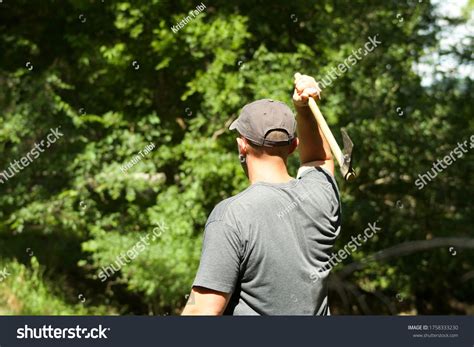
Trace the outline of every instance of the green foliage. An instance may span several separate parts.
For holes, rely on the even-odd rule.
[[[353,236],[362,232],[368,223],[379,219],[383,231],[364,245],[334,271],[331,296],[335,313],[453,313],[452,302],[473,303],[473,281],[461,279],[471,270],[473,254],[459,249],[456,256],[449,254],[448,246],[391,258],[384,262],[368,262],[366,267],[344,277],[338,275],[350,263],[409,240],[427,240],[438,237],[472,237],[473,208],[468,198],[473,195],[471,153],[459,160],[420,191],[413,185],[418,175],[474,133],[471,111],[472,80],[443,76],[427,88],[412,70],[424,53],[438,50],[439,16],[428,1],[381,2],[355,1],[295,1],[291,3],[260,2],[238,3],[216,1],[176,33],[170,29],[194,8],[186,1],[61,1],[20,1],[0,5],[0,172],[27,153],[53,129],[60,127],[65,134],[30,165],[0,186],[0,262],[13,272],[0,286],[0,312],[11,314],[159,314],[180,312],[198,266],[204,224],[215,203],[244,189],[248,185],[237,159],[235,135],[225,130],[244,104],[259,98],[272,98],[290,103],[293,74],[298,71],[321,78],[377,33],[382,44],[324,90],[321,109],[333,129],[346,127],[356,145],[355,162],[359,177],[353,186],[340,181],[345,226],[336,248],[342,248]],[[110,264],[163,223],[168,229],[103,284],[98,276],[101,268]],[[152,142],[157,147],[124,173],[121,168]],[[472,63],[468,47],[446,52],[466,63]],[[296,157],[290,159],[290,172],[295,173],[298,163]],[[25,249],[35,251],[31,264]],[[77,298],[81,292],[88,299],[83,304]]]
[[[64,289],[61,285],[65,283],[64,279],[56,278],[54,284],[44,276],[44,269],[38,262],[34,255],[31,259],[31,268],[26,267],[25,265],[14,261],[6,263],[0,261],[0,267],[9,274],[5,279],[0,282],[0,314],[5,315],[74,315],[103,314],[114,314],[114,310],[103,305],[97,306],[85,305],[81,302],[87,302],[87,297],[81,293],[77,295],[80,303],[67,301],[67,294],[72,297],[73,293],[65,293]]]

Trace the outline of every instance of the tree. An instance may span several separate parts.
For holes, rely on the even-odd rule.
[[[0,170],[6,170],[12,162],[25,156],[56,127],[65,135],[22,170],[0,185],[0,264],[12,270],[12,275],[0,284],[0,306],[5,313],[105,313],[170,314],[179,312],[191,285],[199,259],[204,222],[215,203],[243,189],[247,183],[236,157],[234,136],[225,129],[244,104],[262,97],[290,102],[292,75],[297,71],[314,75],[320,81],[375,35],[381,44],[326,86],[320,106],[332,129],[346,127],[356,145],[355,162],[359,176],[354,186],[339,181],[343,200],[344,228],[336,250],[378,219],[382,230],[334,271],[331,296],[336,313],[394,313],[406,310],[423,313],[467,312],[474,288],[468,273],[474,257],[456,245],[456,256],[448,245],[372,263],[354,272],[344,274],[344,266],[408,241],[433,240],[442,237],[469,238],[472,234],[472,205],[465,196],[472,196],[472,163],[465,154],[420,191],[413,182],[436,161],[474,133],[470,115],[471,79],[445,78],[426,88],[412,69],[427,50],[438,49],[439,16],[428,1],[389,2],[353,1],[344,4],[334,1],[278,3],[268,1],[236,4],[223,1],[207,2],[202,13],[191,15],[189,2],[145,1],[64,1],[57,5],[54,1],[1,3],[0,85],[3,92],[0,96]],[[112,264],[121,268],[101,282],[100,272]],[[467,46],[456,54],[470,64],[472,57]],[[22,281],[35,290],[11,292]],[[187,17],[191,19],[175,33],[171,28]],[[141,250],[137,243],[148,235],[150,243]],[[293,174],[298,164],[295,156],[290,163]],[[150,142],[155,148],[144,154]]]

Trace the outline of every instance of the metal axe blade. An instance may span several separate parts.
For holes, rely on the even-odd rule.
[[[340,162],[340,169],[343,176],[346,181],[350,181],[356,178],[356,174],[352,167],[352,156],[354,144],[348,135],[345,129],[341,129],[342,138],[343,142],[343,148],[342,152],[343,156],[342,160]]]

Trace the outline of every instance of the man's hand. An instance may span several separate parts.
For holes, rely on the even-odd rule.
[[[295,87],[293,95],[293,102],[296,108],[304,107],[308,106],[308,98],[312,97],[319,100],[321,90],[318,85],[318,84],[313,77],[306,75],[301,75],[294,79],[296,80],[294,82]]]

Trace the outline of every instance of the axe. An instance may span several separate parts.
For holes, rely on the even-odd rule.
[[[342,138],[344,146],[342,152],[332,133],[313,97],[309,97],[308,104],[324,136],[328,142],[334,156],[339,165],[341,173],[346,181],[351,181],[356,178],[356,174],[352,167],[352,159],[353,143],[344,129],[341,129]],[[302,75],[297,72],[294,77],[297,79]]]

